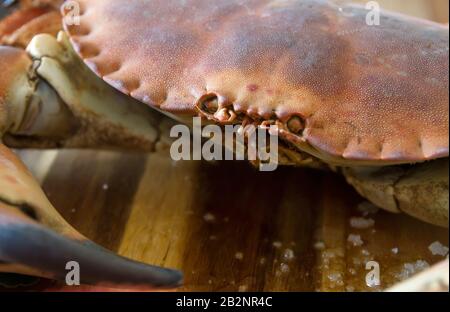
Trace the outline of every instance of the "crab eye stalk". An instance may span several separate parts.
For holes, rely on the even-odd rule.
[[[203,112],[207,114],[214,115],[219,109],[219,100],[217,96],[215,95],[209,95],[201,102],[200,107]]]
[[[287,124],[286,124],[289,131],[295,134],[301,135],[305,127],[304,122],[299,116],[293,116],[288,120]]]

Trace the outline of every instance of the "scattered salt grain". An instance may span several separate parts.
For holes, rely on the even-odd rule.
[[[259,265],[264,265],[266,262],[266,258],[262,257],[264,258],[261,258],[259,262],[261,264]]]
[[[331,273],[327,276],[329,280],[339,286],[343,286],[344,284],[343,277],[341,273],[337,272],[333,273]]]
[[[356,247],[362,246],[364,244],[363,240],[362,240],[360,235],[354,234],[350,234],[348,237],[347,241],[353,246]]]
[[[356,217],[352,217],[350,220],[350,225],[352,228],[359,229],[366,229],[370,228],[374,226],[375,222],[373,219],[367,218]]]
[[[284,273],[288,273],[290,270],[289,266],[287,264],[283,263],[281,263],[280,268],[281,272]]]
[[[365,256],[369,256],[370,254],[370,253],[367,249],[363,249],[362,251],[361,249],[361,254]]]
[[[107,184],[103,184],[102,188],[104,189],[102,190],[106,190],[105,191],[109,189],[109,185]]]
[[[235,258],[238,260],[243,260],[244,256],[242,252],[238,252],[235,254]]]
[[[392,248],[391,251],[393,254],[397,255],[399,251],[399,248],[395,247],[396,248]]]
[[[354,268],[351,268],[348,270],[350,274],[354,276],[355,274],[356,276],[357,272]]]
[[[325,246],[324,242],[320,241],[318,243],[317,241],[314,245],[314,249],[319,250],[324,250],[326,246]]]
[[[326,250],[322,252],[321,255],[323,265],[327,265],[330,264],[331,260],[332,259],[336,258],[336,253],[332,250]]]
[[[352,286],[346,286],[346,291],[349,292],[354,292],[355,290],[356,289]]]
[[[203,218],[206,222],[210,223],[215,221],[216,219],[214,215],[210,213],[208,213],[204,215]]]
[[[287,261],[290,261],[294,259],[295,257],[294,251],[291,249],[286,249],[283,254],[283,259]]]
[[[437,255],[445,257],[449,252],[449,248],[445,246],[438,241],[432,243],[428,248],[433,255]]]
[[[276,241],[272,243],[273,247],[277,248],[281,248],[282,247],[282,243],[278,241]]]
[[[405,280],[418,273],[430,267],[429,263],[423,260],[417,260],[416,262],[410,263],[405,263],[402,268],[400,272],[396,274],[396,277],[400,280]]]

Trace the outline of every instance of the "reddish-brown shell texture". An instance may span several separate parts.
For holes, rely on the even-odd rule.
[[[28,69],[31,65],[31,60],[28,56],[25,51],[17,48],[10,47],[0,46],[0,102],[10,91],[11,85],[20,74],[24,74]]]
[[[65,25],[75,48],[88,65],[109,84],[143,102],[171,112],[194,112],[199,99],[214,93],[220,100],[220,105],[233,107],[235,111],[267,119],[276,117],[285,122],[292,114],[304,118],[306,125],[301,137],[317,149],[332,155],[349,159],[384,161],[418,161],[448,156],[448,75],[449,55],[448,28],[429,22],[389,13],[383,12],[379,25],[369,25],[366,21],[368,11],[363,7],[349,5],[339,6],[329,1],[294,1],[236,0],[222,1],[200,0],[155,0],[151,1],[133,0],[81,0],[81,25]]]
[[[5,131],[8,124],[8,115],[9,109],[7,106],[7,98],[11,92],[12,85],[17,80],[19,76],[25,74],[32,63],[25,51],[20,49],[0,46],[0,142],[2,133]]]

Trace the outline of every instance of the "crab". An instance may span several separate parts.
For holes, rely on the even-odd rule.
[[[177,287],[183,280],[179,271],[142,264],[116,256],[90,242],[62,219],[26,168],[9,148],[60,148],[83,147],[130,149],[150,152],[169,144],[168,129],[177,123],[192,124],[192,117],[201,117],[208,124],[265,127],[275,124],[279,140],[279,164],[319,168],[340,172],[360,194],[378,206],[395,213],[405,213],[438,226],[448,227],[448,28],[443,25],[382,11],[380,26],[366,24],[367,10],[360,6],[329,1],[251,0],[210,1],[206,0],[172,1],[138,1],[79,0],[67,6],[61,1],[21,1],[21,8],[0,24],[0,68],[0,137],[0,271],[22,273],[65,280],[67,262],[75,260],[83,264],[82,283],[97,285],[140,289]],[[74,3],[80,8],[79,24],[68,18]],[[61,15],[57,9],[62,4]]]

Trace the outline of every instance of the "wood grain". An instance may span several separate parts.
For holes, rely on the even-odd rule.
[[[398,281],[404,264],[423,260],[432,265],[443,258],[432,255],[427,246],[436,241],[448,246],[448,230],[422,223],[404,215],[395,215],[382,211],[368,217],[376,221],[374,226],[364,230],[353,229],[350,225],[350,218],[363,216],[357,208],[363,200],[338,176],[331,173],[297,168],[282,168],[272,173],[260,173],[245,162],[172,162],[167,154],[142,155],[122,153],[83,151],[65,151],[58,154],[44,179],[43,187],[51,200],[69,222],[91,239],[125,256],[152,264],[178,268],[185,272],[185,286],[180,290],[195,291],[340,291],[346,290],[365,291],[380,290]],[[383,283],[379,288],[368,288],[365,283],[365,262],[375,260],[380,263]],[[364,244],[355,248],[347,241],[349,234],[360,235]],[[64,289],[60,286],[44,284],[46,289]],[[323,244],[323,249],[314,248],[319,243]],[[398,255],[392,252],[392,248],[398,248]]]

